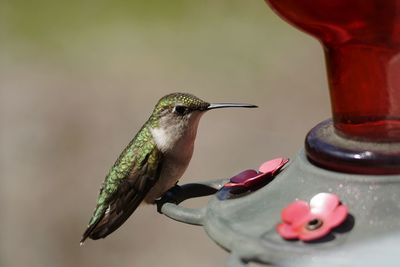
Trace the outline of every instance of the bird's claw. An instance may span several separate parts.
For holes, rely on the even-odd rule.
[[[161,198],[156,200],[155,203],[157,206],[157,213],[158,211],[161,215],[162,213],[162,208],[165,203],[172,203],[178,205],[182,200],[179,199],[179,194],[182,190],[182,189],[179,185],[175,185],[175,186],[168,190]]]

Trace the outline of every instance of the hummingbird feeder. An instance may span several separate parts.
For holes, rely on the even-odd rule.
[[[186,185],[168,192],[159,205],[159,210],[165,215],[182,222],[203,226],[209,237],[231,253],[229,264],[233,266],[244,266],[253,261],[263,264],[286,264],[291,266],[312,261],[334,267],[332,258],[325,255],[340,257],[342,266],[352,266],[355,261],[367,264],[368,256],[364,259],[354,252],[361,243],[366,247],[374,245],[386,236],[394,234],[400,230],[400,0],[266,0],[267,4],[280,16],[289,23],[319,40],[325,52],[332,111],[332,118],[322,122],[312,129],[305,138],[305,147],[285,166],[287,160],[279,158],[262,165],[259,171],[247,170],[231,178]],[[207,206],[199,209],[189,209],[178,204],[186,198],[214,194]],[[396,255],[379,254],[381,264],[387,266]],[[392,244],[400,242],[399,234]]]

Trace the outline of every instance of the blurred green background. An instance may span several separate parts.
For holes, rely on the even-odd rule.
[[[0,199],[0,266],[59,267],[84,266],[225,266],[228,254],[209,239],[202,228],[178,223],[159,215],[153,206],[142,207],[116,232],[104,240],[88,242],[79,248],[79,239],[91,215],[100,185],[106,173],[120,152],[148,117],[156,101],[165,94],[177,91],[189,92],[212,102],[248,102],[261,106],[256,110],[217,110],[204,116],[200,125],[194,156],[183,182],[227,177],[247,168],[256,168],[262,162],[276,156],[293,157],[302,146],[305,134],[313,126],[330,115],[322,50],[317,42],[279,19],[261,0],[220,0],[216,1],[162,0],[135,1],[109,0],[32,1],[16,0],[0,0],[0,116],[2,124],[0,139],[0,172],[1,176]],[[207,200],[190,201],[189,206],[202,206]]]

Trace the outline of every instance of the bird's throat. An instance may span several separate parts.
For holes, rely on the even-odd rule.
[[[181,152],[184,150],[192,148],[196,137],[199,121],[202,114],[201,113],[197,114],[193,114],[188,120],[171,123],[170,121],[161,119],[158,127],[150,129],[151,133],[156,144],[158,148],[161,152],[169,154],[176,152]]]

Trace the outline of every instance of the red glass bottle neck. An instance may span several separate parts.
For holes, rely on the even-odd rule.
[[[330,91],[334,125],[338,133],[350,138],[381,142],[391,141],[390,142],[400,141],[400,52],[398,48],[361,44],[353,44],[349,43],[340,45],[335,47],[326,47],[325,51]]]
[[[349,138],[380,142],[400,142],[400,0],[337,0],[333,1],[315,0],[267,0],[273,9],[287,21],[319,39],[324,45],[326,58],[334,125],[338,133]]]

